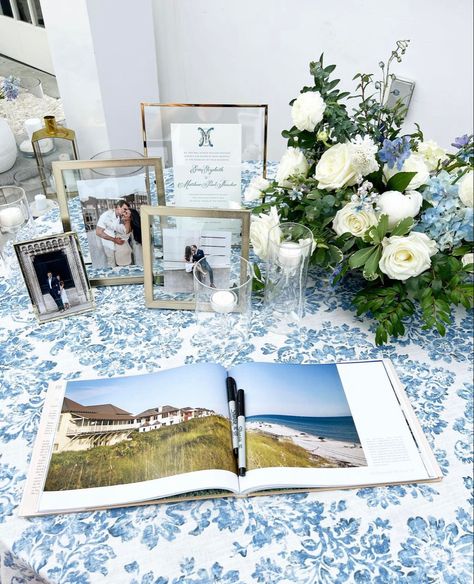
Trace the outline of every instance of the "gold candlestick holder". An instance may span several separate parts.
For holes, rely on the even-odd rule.
[[[47,140],[53,141],[55,148],[53,149],[61,154],[55,156],[56,159],[79,159],[78,149],[76,141],[76,135],[74,130],[58,125],[54,116],[44,116],[44,128],[33,132],[31,141],[44,194],[47,196],[48,192],[48,177],[51,173],[51,164],[52,160],[49,160],[50,156],[46,156],[42,151],[41,146],[42,141]],[[74,185],[67,185],[71,187]]]

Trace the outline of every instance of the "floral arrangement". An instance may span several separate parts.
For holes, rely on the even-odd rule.
[[[10,76],[3,78],[0,83],[0,99],[6,99],[7,101],[11,101],[15,100],[18,96],[19,92],[20,79],[10,75]]]
[[[376,344],[384,344],[390,336],[396,337],[405,333],[403,321],[415,311],[416,302],[420,304],[425,328],[435,327],[441,335],[445,335],[452,305],[472,306],[472,280],[467,273],[473,270],[473,185],[474,143],[472,134],[460,137],[453,143],[454,153],[448,153],[433,141],[425,140],[419,125],[412,134],[402,134],[401,129],[407,108],[400,101],[388,108],[387,99],[393,75],[390,70],[394,61],[400,62],[409,42],[399,40],[387,63],[380,62],[381,78],[376,80],[373,74],[357,74],[353,79],[358,83],[354,95],[338,90],[339,79],[330,80],[335,65],[324,66],[322,57],[309,65],[315,84],[303,88],[299,96],[290,103],[293,127],[281,134],[288,140],[288,147],[279,164],[275,180],[271,182],[259,177],[251,182],[245,193],[246,201],[260,200],[251,227],[251,239],[256,255],[265,260],[268,230],[281,221],[291,221],[303,224],[311,229],[315,242],[312,263],[330,271],[332,283],[336,285],[351,272],[361,272],[365,283],[353,299],[358,315],[366,313],[377,320]],[[348,107],[351,101],[356,104],[349,114]]]

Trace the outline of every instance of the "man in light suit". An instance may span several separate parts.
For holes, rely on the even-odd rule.
[[[57,276],[53,277],[52,271],[47,273],[48,285],[48,289],[49,293],[53,298],[57,306],[59,311],[64,311],[64,306],[61,297],[60,281]]]
[[[214,277],[213,270],[205,258],[204,250],[198,249],[197,245],[192,245],[191,247],[192,255],[193,253],[192,259],[194,263],[201,260],[200,264],[204,271],[208,273],[210,281],[210,286],[215,288],[214,281]],[[200,276],[198,272],[198,278],[201,282]]]

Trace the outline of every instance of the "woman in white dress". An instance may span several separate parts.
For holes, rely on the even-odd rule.
[[[60,280],[60,286],[61,300],[65,309],[69,309],[70,305],[68,297],[66,292],[65,287],[64,281]]]
[[[130,240],[132,236],[131,214],[128,206],[124,205],[122,208],[123,212],[118,226],[116,230],[116,236],[122,239],[124,243],[120,245],[115,244],[115,262],[117,266],[127,266],[132,264],[132,248],[130,244]]]

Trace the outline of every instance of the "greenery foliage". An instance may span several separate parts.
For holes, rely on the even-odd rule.
[[[296,125],[281,133],[288,141],[288,146],[299,149],[307,160],[309,169],[306,173],[296,173],[289,178],[290,186],[275,179],[263,193],[262,201],[255,209],[255,213],[265,213],[276,206],[281,220],[300,223],[310,228],[314,236],[315,248],[311,262],[330,271],[334,286],[352,271],[360,271],[368,284],[353,298],[358,314],[367,314],[377,320],[376,343],[380,344],[405,333],[404,321],[420,306],[425,328],[435,327],[442,336],[451,319],[451,306],[461,304],[467,308],[473,305],[471,266],[461,259],[473,251],[472,210],[460,203],[457,190],[463,178],[474,168],[473,136],[464,136],[455,153],[441,155],[435,168],[430,168],[430,179],[416,189],[424,199],[418,214],[402,219],[389,229],[388,217],[376,206],[381,194],[389,191],[408,192],[417,173],[405,170],[402,163],[422,147],[424,136],[418,125],[412,134],[401,134],[406,108],[400,100],[391,108],[385,105],[393,76],[391,68],[394,62],[400,62],[408,46],[408,41],[398,41],[387,62],[380,62],[381,77],[377,80],[373,74],[358,73],[354,78],[357,83],[355,94],[337,89],[341,80],[331,78],[336,65],[324,65],[322,57],[309,65],[314,84],[302,88],[301,93],[318,92],[326,104],[322,118],[312,131],[298,129]],[[436,254],[432,254],[430,267],[421,273],[403,280],[391,279],[381,270],[380,263],[387,242],[394,236],[403,237],[423,229],[422,216],[428,216],[437,203],[449,214],[455,208],[457,218],[432,220],[428,236],[436,243],[435,231],[440,235],[449,235],[457,229],[464,234],[439,247]],[[316,176],[321,157],[336,145],[355,143],[369,137],[377,151],[375,159],[379,169],[354,181],[332,188],[322,188]],[[378,224],[372,226],[360,237],[348,232],[337,235],[333,222],[338,212],[353,201],[357,201],[361,209],[369,209],[377,215]],[[440,176],[449,176],[447,191],[456,190],[456,204],[441,193],[436,204],[427,195],[432,179]],[[361,191],[362,180],[373,197],[368,203]],[[392,163],[388,168],[394,168],[390,176],[385,175],[388,159]],[[348,103],[355,104],[352,113],[348,112]],[[400,164],[394,167],[397,155]]]

